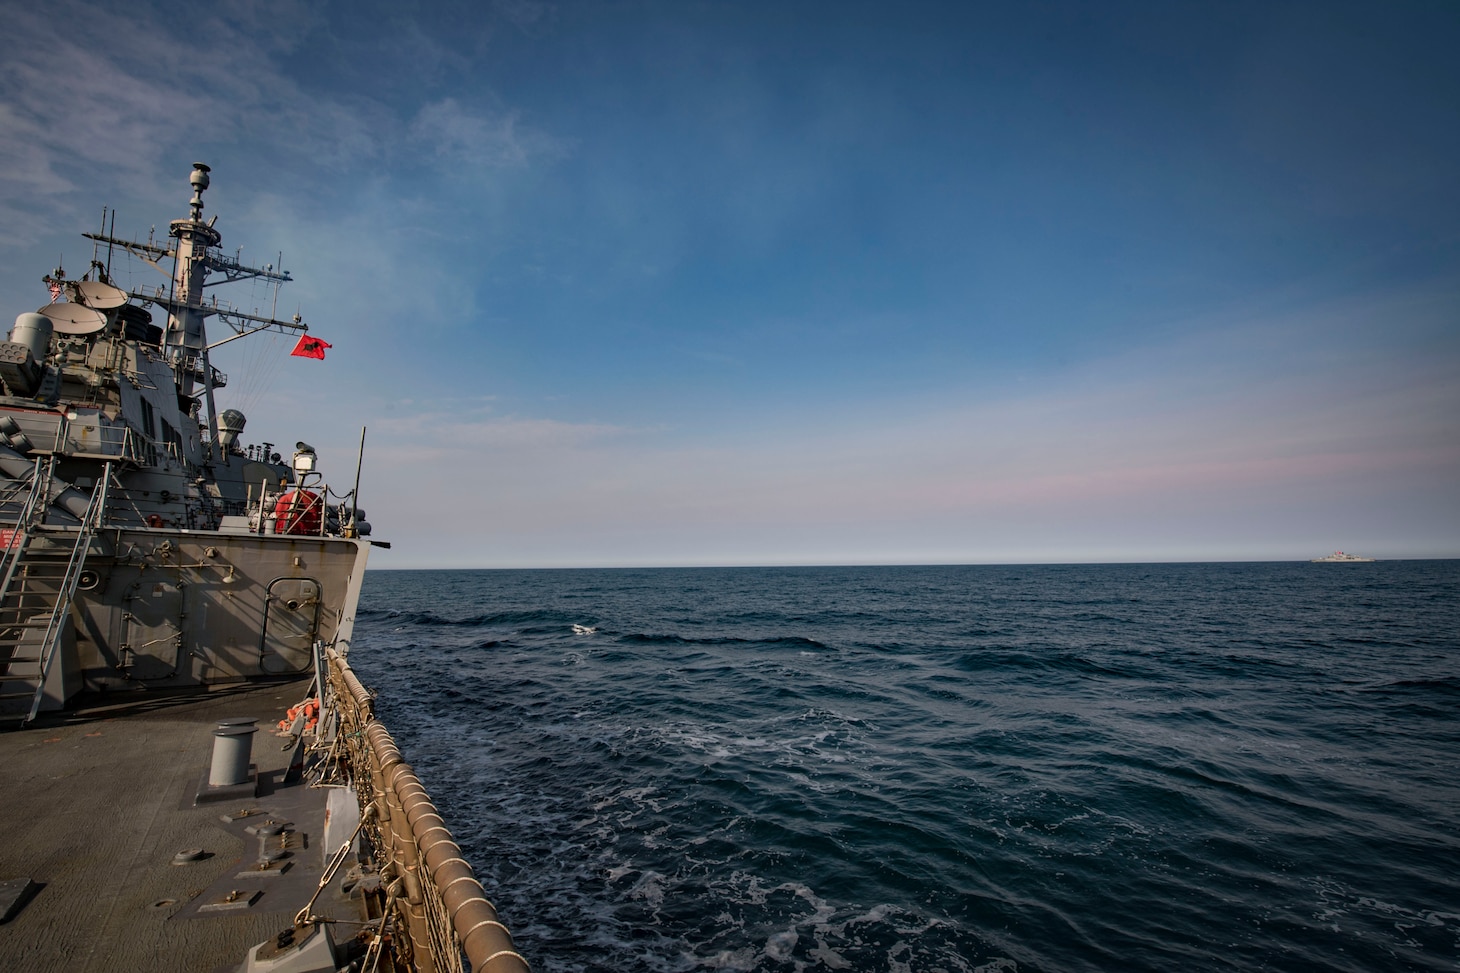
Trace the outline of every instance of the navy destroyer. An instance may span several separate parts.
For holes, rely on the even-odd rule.
[[[266,331],[300,337],[295,352],[321,358],[324,346],[302,321],[244,311],[203,291],[217,283],[259,282],[276,289],[291,278],[280,267],[250,267],[221,250],[217,218],[203,216],[210,167],[194,164],[188,215],[171,222],[166,239],[124,239],[101,227],[87,271],[73,280],[60,268],[44,277],[51,301],[19,316],[0,350],[0,715],[11,731],[0,735],[11,798],[0,812],[0,956],[11,969],[110,969],[142,963],[152,969],[298,972],[343,970],[527,970],[460,849],[383,725],[347,660],[371,538],[358,498],[362,453],[335,483],[327,479],[316,451],[300,438],[286,456],[269,443],[243,444],[244,414],[219,407],[229,380],[209,359],[219,345]],[[158,269],[158,281],[123,287],[111,272],[119,254]],[[283,744],[254,746],[260,730],[277,725]],[[210,343],[209,320],[227,329]]]

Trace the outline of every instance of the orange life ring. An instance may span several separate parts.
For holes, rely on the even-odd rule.
[[[148,526],[152,528],[160,528],[164,526],[164,520],[159,514],[152,514],[147,516],[146,521]]]

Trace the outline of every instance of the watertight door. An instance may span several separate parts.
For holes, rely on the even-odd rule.
[[[261,665],[264,671],[274,673],[300,672],[312,668],[312,647],[318,632],[321,585],[313,578],[279,578],[268,584],[261,648]]]
[[[151,579],[143,577],[133,586],[128,596],[127,611],[124,615],[124,661],[130,679],[149,680],[170,678],[178,672],[184,641],[182,635],[186,588],[177,582],[160,578]]]

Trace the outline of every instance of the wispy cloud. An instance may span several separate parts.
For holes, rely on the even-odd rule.
[[[535,130],[485,91],[473,104],[462,98],[413,101],[388,85],[357,91],[304,82],[304,73],[287,69],[303,37],[329,32],[329,24],[308,5],[280,2],[261,7],[203,11],[183,4],[133,5],[124,9],[61,0],[43,9],[8,5],[0,41],[0,171],[0,216],[19,227],[55,213],[84,182],[90,207],[95,193],[110,194],[116,186],[162,199],[162,173],[173,174],[178,156],[216,146],[267,167],[314,173],[327,186],[343,171],[367,172],[390,161],[410,161],[425,141],[429,155],[451,162],[470,160],[477,170],[520,166],[562,150],[564,143]],[[451,71],[470,67],[470,60],[417,30],[409,32],[414,63]]]
[[[415,145],[443,162],[471,167],[470,173],[481,167],[501,167],[520,168],[537,161],[562,155],[565,142],[523,125],[517,112],[501,109],[468,109],[455,98],[446,98],[423,105],[409,124],[407,134]]]
[[[494,0],[492,6],[495,11],[516,28],[528,34],[541,30],[555,19],[557,5],[536,0]]]
[[[633,431],[623,427],[599,423],[576,423],[547,418],[492,414],[490,404],[479,402],[448,411],[449,402],[431,402],[429,410],[389,416],[377,425],[378,430],[393,452],[417,461],[456,466],[464,455],[482,455],[479,450],[492,450],[496,460],[520,461],[523,453],[577,451],[630,435]]]

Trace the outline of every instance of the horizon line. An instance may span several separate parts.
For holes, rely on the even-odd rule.
[[[1130,565],[1274,564],[1323,563],[1311,558],[1263,558],[1095,560],[959,561],[926,562],[904,561],[840,563],[818,562],[684,564],[583,564],[512,566],[435,566],[385,567],[367,566],[366,571],[558,571],[585,570],[701,570],[724,569],[951,567],[1097,566]],[[1441,561],[1460,560],[1460,555],[1401,555],[1388,557],[1374,557],[1368,561],[1351,563],[1382,563],[1396,561]]]

